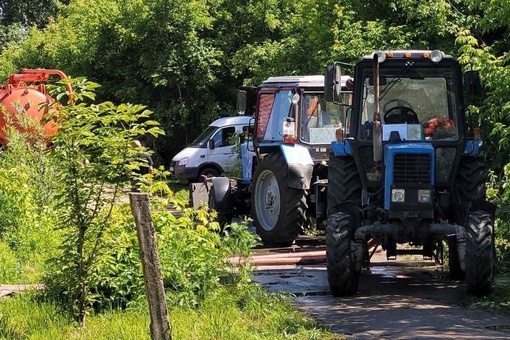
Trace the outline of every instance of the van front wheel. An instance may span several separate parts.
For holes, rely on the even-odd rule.
[[[204,176],[207,177],[216,177],[220,176],[220,172],[217,169],[213,167],[203,167],[205,168],[201,169],[198,175],[198,181],[202,181]]]

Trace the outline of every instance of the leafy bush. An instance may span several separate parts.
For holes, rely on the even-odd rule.
[[[58,234],[51,231],[56,219],[52,204],[56,186],[55,175],[57,167],[47,156],[48,152],[39,123],[28,119],[21,110],[16,118],[25,131],[31,131],[30,135],[13,128],[8,128],[6,132],[9,143],[8,148],[0,153],[0,219],[0,241],[2,245],[0,252],[4,262],[0,281],[6,283],[37,283],[41,278],[45,262],[52,254],[58,240]],[[11,116],[6,116],[8,124]],[[15,265],[11,262],[15,258]]]
[[[6,266],[0,273],[2,281],[6,282],[29,278],[40,280],[46,261],[50,259],[43,278],[48,288],[46,296],[72,315],[83,325],[89,308],[102,311],[112,308],[125,308],[142,297],[144,292],[138,244],[133,218],[128,204],[119,203],[119,195],[125,195],[122,190],[127,181],[126,174],[136,166],[133,155],[141,150],[132,149],[131,141],[146,133],[158,135],[158,124],[150,120],[150,113],[143,106],[106,103],[89,105],[82,103],[85,98],[93,98],[93,89],[97,86],[77,78],[75,100],[78,104],[71,106],[62,105],[58,112],[59,132],[52,138],[53,146],[49,151],[43,138],[30,138],[16,131],[10,131],[8,151],[0,154],[0,229],[0,259]],[[166,198],[153,196],[154,223],[157,230],[165,283],[170,292],[170,298],[175,304],[195,306],[222,283],[238,286],[249,280],[249,266],[243,262],[233,263],[226,259],[232,255],[247,257],[256,237],[247,232],[246,223],[232,225],[228,233],[220,235],[215,213],[205,210],[184,209],[186,203],[182,194],[174,195],[163,179],[168,173],[161,169],[156,169],[142,185],[142,189]],[[178,219],[167,209],[171,204],[183,214]],[[63,98],[66,94],[55,88],[54,97]],[[38,124],[27,119],[27,124],[34,124]]]
[[[59,122],[59,131],[52,137],[53,147],[50,155],[52,160],[59,164],[59,171],[55,174],[60,184],[55,206],[59,216],[57,226],[64,236],[59,254],[52,259],[52,270],[47,273],[45,280],[49,290],[49,296],[60,302],[64,309],[71,313],[80,324],[84,325],[88,307],[98,304],[96,283],[101,281],[101,264],[110,269],[108,258],[111,250],[115,256],[117,249],[109,249],[110,244],[109,231],[116,226],[115,213],[115,206],[127,174],[139,166],[135,156],[139,152],[145,151],[132,146],[132,141],[148,134],[156,136],[162,132],[158,123],[150,119],[152,112],[139,105],[124,104],[116,105],[110,102],[86,105],[85,101],[94,100],[94,90],[98,85],[82,79],[72,80],[74,87],[74,105],[61,105],[52,118]],[[65,98],[64,86],[58,86],[51,89],[53,96],[58,99]],[[115,287],[114,281],[110,280],[106,286],[116,288],[122,291],[122,295],[130,295],[123,287]],[[121,303],[114,298],[113,304]]]
[[[510,85],[510,70],[507,66],[505,57],[496,56],[493,49],[484,45],[479,47],[478,40],[467,30],[459,32],[456,42],[459,46],[460,60],[469,69],[478,70],[484,86],[484,94],[477,103],[477,107],[469,106],[471,113],[470,120],[480,127],[484,145],[485,160],[488,168],[492,170],[488,185],[487,198],[497,206],[495,224],[497,266],[498,272],[508,272],[510,268],[510,247],[508,246],[510,237],[510,132],[508,118],[509,103],[507,99],[507,90]]]
[[[233,262],[228,259],[237,256],[246,259],[249,255],[252,247],[257,244],[257,237],[247,231],[247,222],[231,225],[228,233],[221,235],[219,223],[215,221],[217,216],[215,212],[208,212],[206,207],[196,210],[188,208],[182,210],[182,217],[176,218],[170,211],[156,211],[153,216],[155,226],[158,231],[158,243],[165,287],[168,291],[168,296],[172,304],[190,306],[196,306],[209,294],[223,283],[239,286],[249,281],[250,275],[250,266],[244,261]]]

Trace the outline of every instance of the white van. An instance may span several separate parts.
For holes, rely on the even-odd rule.
[[[253,117],[240,115],[238,116],[220,118],[209,125],[191,144],[174,156],[171,163],[170,170],[177,178],[185,179],[191,182],[199,181],[204,175],[209,177],[216,176],[220,176],[223,172],[228,171],[234,167],[239,162],[238,155],[232,152],[233,146],[230,137],[235,134],[246,134],[249,128],[253,129]]]

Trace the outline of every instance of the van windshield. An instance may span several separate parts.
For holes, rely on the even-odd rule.
[[[215,132],[217,131],[218,127],[214,126],[209,126],[188,146],[191,147],[195,147],[199,148],[206,147],[208,141]]]

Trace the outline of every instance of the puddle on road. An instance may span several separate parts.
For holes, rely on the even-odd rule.
[[[416,271],[412,269],[408,270],[404,270],[400,267],[390,266],[378,266],[376,267],[371,267],[369,273],[380,276],[383,278],[398,279],[410,279],[417,275],[415,274],[423,275],[427,276],[433,279],[441,279],[447,277],[443,271],[436,270],[426,271]]]
[[[373,274],[380,276],[384,278],[404,278],[409,277],[402,273],[398,273],[401,271],[395,271],[395,268],[389,267],[371,267],[370,269],[370,273]]]
[[[315,276],[311,275],[310,275],[298,273],[291,273],[282,275],[278,276],[281,278],[286,278],[299,277],[303,277],[310,278]]]

